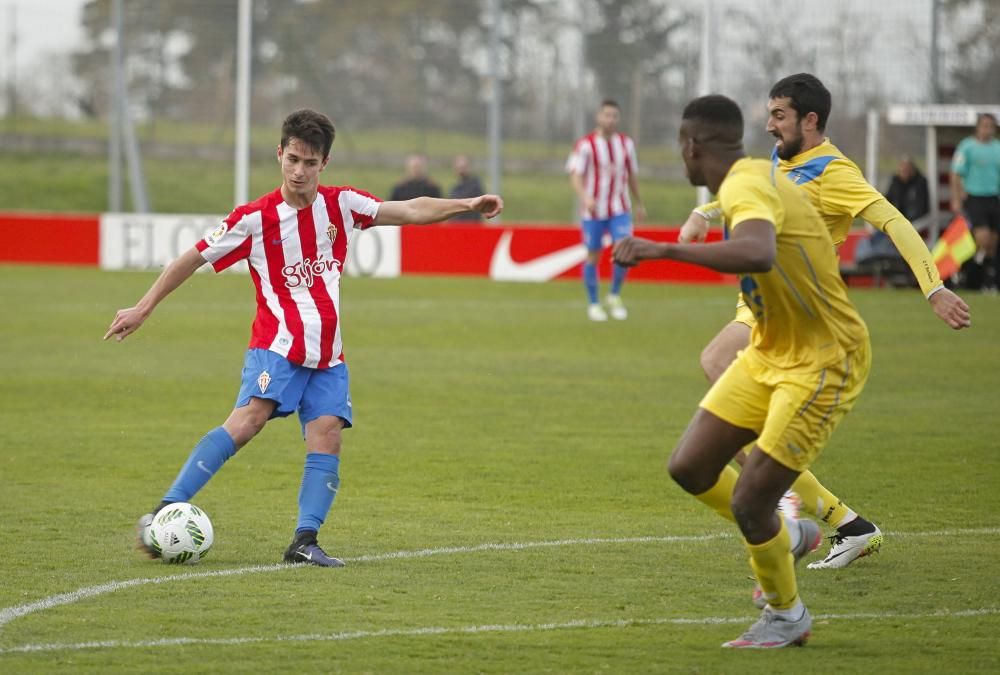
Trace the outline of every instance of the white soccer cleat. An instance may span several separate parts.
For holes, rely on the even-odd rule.
[[[607,304],[610,310],[611,317],[616,320],[626,320],[628,316],[628,312],[620,296],[621,295],[609,294],[607,297]]]
[[[588,312],[587,310],[588,317],[591,321],[600,322],[604,322],[608,320],[608,316],[604,309],[597,303],[588,305]]]
[[[832,544],[830,551],[823,560],[810,563],[806,568],[811,569],[838,569],[846,567],[859,558],[878,552],[883,541],[883,535],[879,528],[873,524],[874,531],[865,534],[854,536],[843,536],[838,533],[830,537]]]
[[[723,644],[724,648],[737,648],[766,649],[781,648],[792,645],[801,646],[805,644],[811,632],[812,619],[808,611],[804,606],[801,618],[793,621],[778,615],[771,608],[767,607],[763,610],[761,618],[750,627],[741,637]]]
[[[786,519],[794,521],[799,519],[802,503],[802,499],[794,491],[787,491],[779,501],[778,510]]]

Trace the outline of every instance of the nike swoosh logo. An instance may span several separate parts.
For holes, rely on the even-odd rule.
[[[312,559],[313,555],[311,551],[308,555],[298,550],[297,554],[304,559],[308,561],[312,561]]]
[[[584,262],[587,254],[585,246],[581,243],[543,255],[526,262],[516,262],[511,258],[510,248],[513,231],[507,230],[501,236],[494,250],[491,261],[489,275],[494,280],[535,282],[548,281]]]
[[[208,468],[207,467],[202,460],[198,460],[196,464],[197,467],[211,476],[214,473]]]
[[[284,240],[288,238],[289,237],[284,237],[286,238],[276,239],[272,239],[271,242],[272,245],[280,245]]]
[[[338,488],[331,483],[332,482],[327,482],[326,486],[332,493],[336,494],[338,489]]]

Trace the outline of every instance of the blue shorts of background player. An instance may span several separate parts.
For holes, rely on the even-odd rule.
[[[598,263],[602,247],[602,241],[605,233],[610,234],[613,243],[631,235],[633,230],[631,213],[625,212],[605,219],[583,219],[582,224],[583,242],[587,250],[587,258],[583,268],[583,279],[589,302],[588,315],[592,320],[603,321],[607,319],[607,314],[598,302]],[[620,297],[620,293],[626,274],[626,268],[618,265],[614,265],[610,292],[607,300],[612,317],[619,319],[627,319],[627,313]]]

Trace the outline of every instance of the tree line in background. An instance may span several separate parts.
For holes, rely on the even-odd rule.
[[[360,3],[305,0],[254,0],[252,65],[254,122],[273,125],[292,107],[315,106],[350,128],[414,127],[485,134],[490,88],[487,47],[493,21],[487,0],[366,0]],[[499,34],[504,137],[562,143],[590,124],[590,114],[600,97],[619,99],[625,112],[624,126],[637,138],[659,143],[673,136],[680,106],[697,92],[701,22],[700,3],[667,0],[503,0]],[[796,1],[771,0],[764,12],[754,3],[715,2],[727,27],[713,47],[725,71],[717,78],[737,100],[760,101],[772,81],[791,72],[810,69],[820,74],[837,94],[836,130],[842,134],[868,105],[884,103],[886,87],[871,63],[870,47],[884,28],[865,20],[856,4],[842,3],[823,13],[819,28]],[[173,0],[124,0],[127,85],[134,114],[154,126],[157,120],[193,121],[230,129],[234,110],[238,0]],[[941,0],[941,100],[994,103],[1000,89],[1000,2],[987,0]],[[111,0],[87,0],[82,17],[86,43],[71,55],[70,70],[79,87],[68,89],[81,115],[104,120],[108,109]],[[927,35],[912,35],[913,60],[928,60]],[[900,22],[925,9],[925,3],[897,2]],[[760,135],[754,120],[751,132]]]

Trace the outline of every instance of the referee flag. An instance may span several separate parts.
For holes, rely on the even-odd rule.
[[[957,215],[951,222],[942,234],[933,248],[932,255],[941,277],[945,280],[957,273],[965,261],[973,257],[976,251],[976,245],[971,233],[967,222],[962,215]]]

